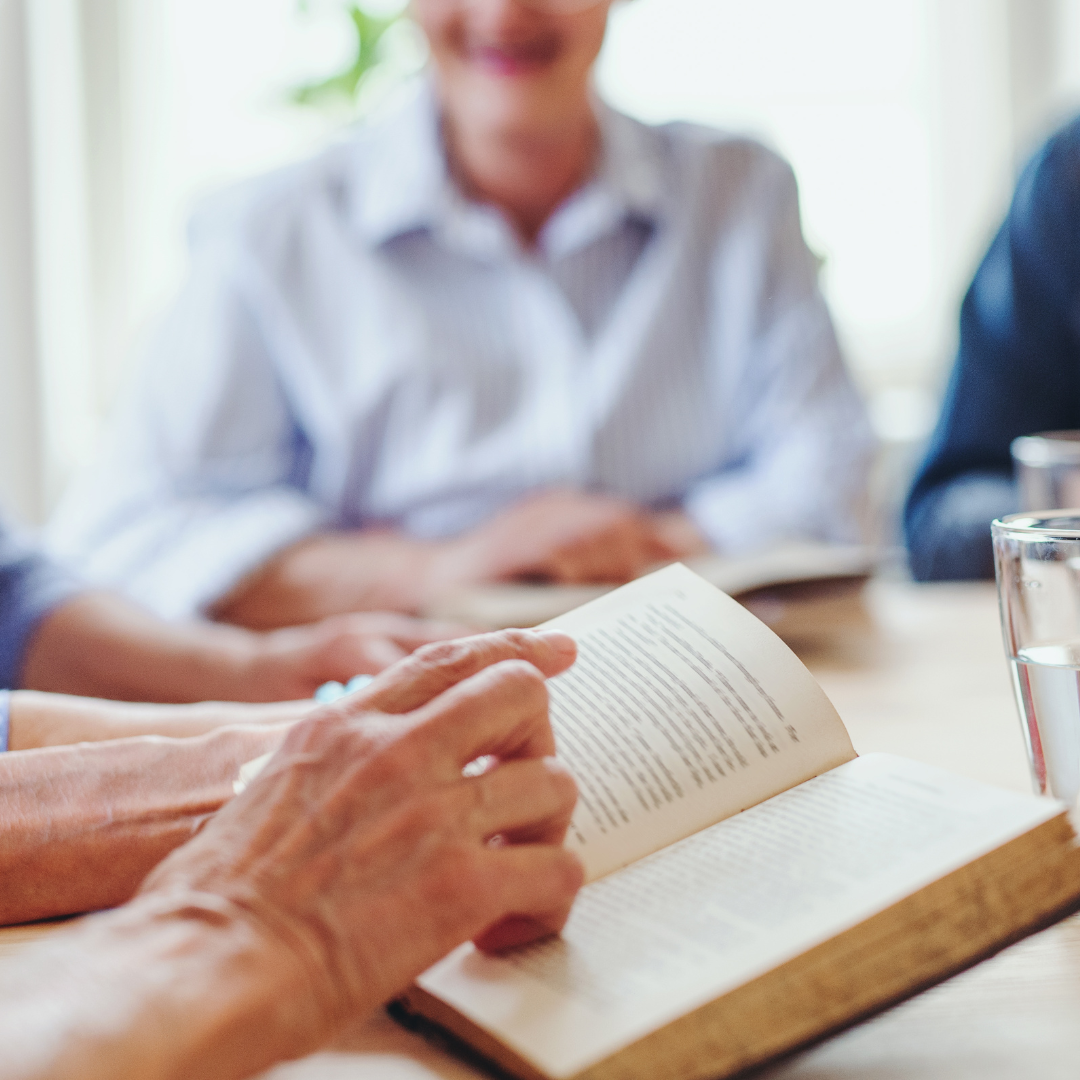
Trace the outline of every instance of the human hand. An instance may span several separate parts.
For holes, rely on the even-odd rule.
[[[464,536],[446,541],[422,541],[384,528],[311,535],[277,555],[242,582],[213,608],[213,617],[256,630],[311,622],[337,612],[386,610],[404,612],[421,611],[440,595],[460,587],[487,582],[534,578],[559,583],[623,583],[657,563],[709,551],[709,544],[682,512],[649,513],[622,499],[566,489],[552,489],[529,495]]]
[[[656,534],[672,553],[672,558],[681,559],[710,554],[714,550],[711,543],[690,516],[684,510],[668,510],[650,514],[650,520]]]
[[[337,614],[353,612],[417,612],[425,606],[430,563],[440,548],[436,542],[422,541],[388,529],[375,528],[321,533],[309,536],[271,557],[214,604],[209,611],[214,619],[250,629],[263,631],[312,623]]]
[[[434,577],[444,588],[472,581],[535,578],[557,583],[622,583],[635,577],[654,564],[677,556],[648,515],[630,502],[609,496],[564,489],[552,489],[527,496],[457,542],[447,545],[437,561]]]
[[[147,899],[207,895],[220,897],[263,935],[267,967],[303,970],[320,1031],[306,1018],[304,1038],[313,1046],[347,1016],[376,1006],[404,988],[418,973],[470,937],[484,949],[500,949],[560,930],[583,877],[579,862],[561,846],[575,800],[574,781],[550,756],[555,752],[543,679],[567,668],[574,658],[573,642],[561,634],[509,631],[421,648],[363,690],[298,722],[263,773],[192,841],[151,872],[140,893]],[[497,764],[479,776],[461,776],[466,763],[490,755]]]
[[[470,628],[455,623],[418,620],[388,611],[331,616],[311,625],[284,628],[254,635],[248,663],[240,677],[244,701],[261,702],[310,698],[317,688],[328,681],[346,682],[356,674],[377,674],[424,645],[471,634]]]

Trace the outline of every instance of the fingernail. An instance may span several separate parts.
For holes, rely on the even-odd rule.
[[[573,775],[570,769],[562,760],[555,756],[547,756],[542,759],[545,765],[550,771],[567,775],[573,779]]]

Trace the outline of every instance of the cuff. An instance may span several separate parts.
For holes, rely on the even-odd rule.
[[[1019,510],[1016,486],[1011,478],[999,474],[974,473],[961,476],[922,495],[916,506],[909,509],[905,530],[912,576],[918,581],[992,579],[994,575],[993,547],[990,526],[992,520]]]
[[[9,544],[4,545],[0,537],[0,648],[0,687],[18,687],[27,647],[40,622],[56,608],[72,597],[85,590],[85,586],[66,570],[27,547],[12,559]]]
[[[10,691],[3,688],[0,692],[0,753],[8,751],[10,731]]]
[[[293,489],[279,488],[233,499],[188,500],[149,515],[138,525],[124,530],[117,543],[91,553],[84,571],[95,581],[121,590],[128,596],[165,619],[195,618],[246,574],[266,561],[272,554],[327,524],[327,515],[315,502]]]

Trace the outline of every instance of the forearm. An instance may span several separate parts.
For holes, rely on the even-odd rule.
[[[202,1080],[230,1080],[256,1074],[275,1062],[314,1050],[328,1035],[319,1009],[321,988],[309,981],[303,968],[244,913],[217,895],[180,893],[139,897],[122,909],[97,916],[26,951],[6,968],[0,999],[0,1080],[108,1080],[120,1076],[138,1076],[142,1080],[167,1080],[197,1076]]]
[[[67,602],[48,615],[38,627],[28,646],[20,683],[24,688],[115,699],[158,702],[236,700],[249,677],[257,649],[256,639],[238,628],[196,623],[178,624],[162,621],[120,597],[105,593],[85,593]]]
[[[180,738],[198,737],[225,726],[287,723],[295,721],[316,706],[311,700],[255,705],[231,702],[207,702],[183,705],[131,703],[32,691],[16,691],[11,695],[9,750],[24,750],[152,735]]]
[[[215,618],[257,631],[304,623],[347,612],[380,610],[414,613],[424,608],[433,560],[438,557],[439,545],[380,530],[331,533],[313,536],[278,553],[241,582],[211,609]]]
[[[0,754],[0,881],[0,923],[13,923],[113,906],[129,898],[150,869],[169,852],[188,839],[232,794],[232,784],[241,764],[275,748],[283,737],[284,727],[229,728],[192,739],[143,738]]]

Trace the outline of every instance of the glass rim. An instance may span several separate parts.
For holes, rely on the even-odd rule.
[[[1055,539],[1072,540],[1080,540],[1080,508],[1064,508],[1047,511],[1025,511],[1005,516],[991,522],[992,535],[1005,534],[1032,541],[1045,542]],[[1074,526],[1052,524],[1061,521],[1075,522]]]
[[[1010,445],[1011,457],[1018,463],[1033,468],[1045,468],[1057,465],[1073,465],[1080,464],[1080,430],[1053,430],[1017,437]]]

